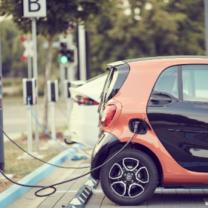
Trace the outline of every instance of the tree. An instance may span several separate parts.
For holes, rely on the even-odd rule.
[[[180,22],[178,25],[177,35],[179,38],[179,44],[177,45],[176,52],[180,54],[182,53],[186,54],[197,55],[204,55],[205,51],[204,28],[204,1],[200,0],[187,0],[189,1],[177,0],[179,1],[170,0],[168,6],[168,12],[171,11],[173,15],[174,14],[180,13],[185,14],[186,17],[185,17],[184,21]]]
[[[81,21],[86,20],[90,17],[94,15],[99,13],[102,8],[102,5],[105,0],[95,1],[97,0],[72,0],[68,1],[64,0],[48,0],[47,3],[47,17],[38,19],[37,23],[38,25],[38,33],[43,35],[46,39],[48,43],[48,53],[46,57],[45,74],[45,83],[50,77],[51,72],[53,55],[54,51],[53,52],[52,44],[57,34],[62,33],[68,29],[69,23]],[[0,10],[2,15],[12,15],[15,22],[20,29],[26,32],[29,32],[31,27],[30,24],[31,24],[29,19],[23,17],[23,0],[1,0]],[[48,106],[47,97],[45,96],[45,102],[44,125],[46,129],[48,126]],[[45,94],[46,95],[47,89],[45,84]]]
[[[131,58],[137,58],[147,56],[176,55],[200,55],[204,54],[204,15],[203,1],[199,0],[131,0],[127,1],[113,1],[108,12],[102,13],[92,21],[89,31],[91,39],[91,63],[93,74],[96,74],[105,68],[105,64],[114,61]]]
[[[2,22],[1,23],[0,32],[1,36],[1,40],[3,60],[2,59],[3,65],[3,76],[7,76],[12,75],[14,76],[26,74],[26,66],[24,63],[20,62],[20,57],[22,54],[23,48],[20,48],[18,44],[19,41],[18,38],[20,34],[20,32],[18,29],[11,20],[6,20]]]

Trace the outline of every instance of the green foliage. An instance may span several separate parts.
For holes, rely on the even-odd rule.
[[[176,33],[178,37],[178,43],[176,48],[176,52],[180,54],[182,53],[186,54],[203,55],[204,53],[204,45],[205,47],[204,40],[205,36],[204,35],[204,8],[203,1],[201,0],[190,0],[186,1],[180,0],[177,1],[171,0],[168,6],[168,11],[172,11],[173,15],[176,14],[184,14],[185,16],[184,21],[181,21],[178,25],[178,27]]]
[[[27,62],[21,62],[20,59],[23,54],[24,50],[24,48],[21,42],[20,41],[20,35],[22,35],[22,33],[17,27],[12,20],[6,20],[2,22],[1,21],[0,33],[2,48],[3,75],[6,76],[15,77],[17,76],[22,77],[26,77],[27,75]],[[38,45],[40,46],[38,49],[39,70],[39,74],[43,75],[45,64],[45,59],[47,51],[43,46],[46,41],[43,37],[44,36],[39,36],[38,39]],[[54,63],[54,67],[58,67]]]
[[[48,36],[55,36],[56,34],[64,32],[68,27],[70,22],[74,22],[78,21],[87,20],[91,16],[99,13],[103,0],[98,1],[94,0],[68,0],[70,1],[62,0],[47,0],[47,18],[38,18],[38,32],[43,35]],[[30,19],[23,17],[23,0],[3,0],[0,8],[1,14],[6,15],[13,15],[14,20],[21,29],[27,32],[31,30],[31,26]]]
[[[91,66],[92,74],[96,74],[101,72],[105,68],[105,64],[110,62],[124,59],[148,56],[175,55],[204,55],[204,15],[203,1],[199,0],[129,0],[129,5],[126,6],[120,2],[111,1],[111,4],[107,12],[102,13],[91,21],[91,25],[87,28],[90,34],[91,56]]]
[[[69,23],[76,23],[84,20],[90,39],[91,67],[90,65],[91,76],[99,73],[104,70],[106,64],[110,62],[124,59],[148,56],[189,54],[196,55],[200,55],[204,54],[204,6],[202,0],[129,0],[125,1],[119,0],[63,0],[47,0],[47,18],[42,18],[38,20],[38,32],[43,35],[39,39],[39,57],[40,73],[44,72],[45,61],[47,56],[47,50],[42,48],[41,44],[45,41],[43,37],[55,39],[56,35],[64,31],[68,28]],[[22,0],[2,0],[2,4],[0,7],[1,14],[13,14],[15,23],[22,29],[27,31],[31,29],[30,20],[22,18]],[[12,68],[21,68],[23,64],[16,61],[13,65],[14,59],[9,59],[8,55],[12,48],[12,53],[21,53],[18,47],[18,42],[14,37],[11,39],[5,37],[4,49],[7,42],[8,48],[4,58],[4,63],[8,63],[7,69]],[[55,57],[52,67],[57,68]],[[7,27],[13,31],[14,26]],[[4,30],[1,26],[2,32]]]
[[[20,32],[11,20],[7,20],[1,23],[0,31],[1,37],[2,50],[3,74],[5,76],[10,75],[14,76],[21,75],[26,73],[26,64],[21,62],[20,63],[20,58],[23,52],[23,48],[20,44],[19,38]]]

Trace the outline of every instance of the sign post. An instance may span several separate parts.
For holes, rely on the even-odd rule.
[[[0,42],[0,129],[1,127],[0,132],[0,170],[4,170],[4,163],[5,165],[4,158],[4,147],[3,130],[3,111],[2,100],[3,96],[2,87],[2,55],[1,44],[1,40]]]
[[[24,62],[25,61],[27,61],[28,65],[28,78],[32,78],[33,76],[32,61],[33,63],[32,57],[33,59],[33,42],[30,38],[25,36],[26,35],[22,35],[21,37],[20,35],[20,41],[21,41],[24,48],[25,49],[23,54],[20,59]]]
[[[80,75],[80,79],[84,81],[88,80],[87,79],[87,74],[86,70],[87,72],[86,64],[87,66],[86,55],[86,35],[85,28],[84,24],[79,24],[78,27],[78,37],[79,45],[78,43],[79,47],[79,61]]]
[[[34,78],[37,79],[38,77],[38,72],[37,61],[38,63],[37,54],[37,25],[36,18],[32,18],[32,33],[33,49],[33,71],[34,69],[33,74]]]
[[[44,17],[46,17],[46,0],[23,0],[23,13],[25,18],[31,18],[32,24],[32,32],[33,50],[33,76],[37,81],[38,77],[38,68],[37,49],[37,18]],[[37,123],[36,125],[35,136],[36,143],[37,145],[39,141],[38,128]],[[35,113],[37,117],[37,108],[35,105]]]
[[[24,17],[29,18],[31,18],[32,24],[32,32],[33,50],[33,72],[34,78],[38,78],[37,55],[37,18],[44,17],[46,16],[46,0],[24,0],[23,3],[23,5]]]

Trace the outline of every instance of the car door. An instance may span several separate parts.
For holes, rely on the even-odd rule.
[[[173,66],[163,71],[156,83],[150,97],[147,110],[149,121],[158,138],[170,154],[182,167],[193,171],[204,172],[208,172],[208,65],[203,65],[191,64],[187,65]]]

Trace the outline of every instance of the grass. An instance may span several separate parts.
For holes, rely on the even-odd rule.
[[[16,147],[15,145],[10,142],[6,142],[5,145],[5,172],[8,174],[14,174],[12,179],[16,181],[20,180],[22,178],[30,173],[42,165],[44,164],[34,159],[23,159],[17,160],[18,157],[23,155],[23,152]],[[50,148],[45,150],[40,150],[39,153],[44,156],[43,160],[47,161],[49,160],[58,154],[62,151],[63,151],[63,146],[59,145],[55,144],[57,145],[50,146]],[[7,181],[1,180],[0,183],[0,192],[1,192],[8,188],[11,184],[11,183]],[[24,137],[17,140],[15,141],[20,145],[26,150],[27,150],[27,143],[25,138]],[[46,139],[41,139],[40,142],[40,147],[46,145],[48,140]]]

